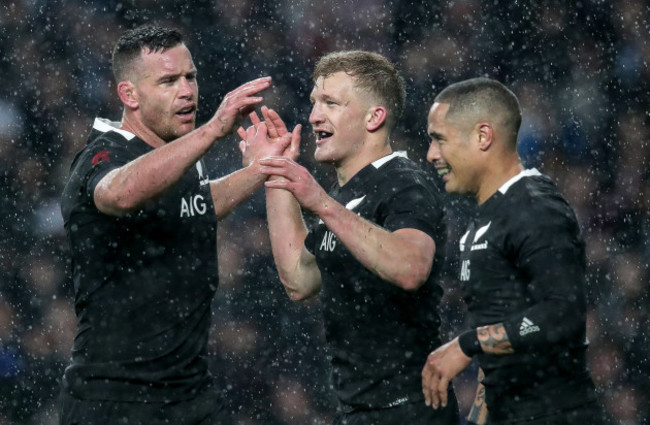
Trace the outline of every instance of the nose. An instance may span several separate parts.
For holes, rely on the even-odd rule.
[[[312,124],[318,124],[324,122],[324,116],[320,107],[318,103],[314,103],[309,117],[309,122]]]
[[[435,141],[432,141],[429,148],[427,152],[426,158],[429,163],[433,163],[441,159],[440,150],[439,144]]]
[[[184,77],[183,77],[179,79],[179,96],[182,98],[190,100],[193,99],[194,95],[193,83],[191,81]]]

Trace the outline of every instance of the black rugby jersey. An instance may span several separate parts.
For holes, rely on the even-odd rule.
[[[495,194],[479,207],[460,243],[461,259],[460,278],[472,328],[503,322],[516,353],[510,355],[479,355],[479,362],[485,373],[486,401],[491,423],[540,417],[595,400],[594,386],[587,369],[586,356],[585,253],[583,240],[575,214],[549,178],[534,170],[525,170],[501,187]]]
[[[305,244],[308,250],[314,254],[322,277],[321,299],[323,308],[327,344],[331,354],[332,378],[336,393],[344,409],[385,407],[422,400],[421,371],[428,354],[440,344],[438,305],[443,291],[435,281],[440,271],[446,237],[443,208],[440,193],[426,174],[411,161],[397,152],[366,166],[341,188],[336,183],[330,193],[334,199],[362,217],[390,231],[405,228],[418,229],[431,236],[436,244],[435,260],[428,281],[417,291],[409,292],[383,280],[365,268],[321,221],[308,234]]]
[[[210,321],[210,305],[218,283],[216,232],[217,223],[205,165],[200,160],[166,194],[139,210],[122,217],[106,216],[96,208],[93,199],[94,188],[107,173],[153,150],[149,145],[129,132],[116,129],[109,122],[97,119],[87,145],[77,156],[72,164],[70,177],[62,195],[62,213],[71,250],[76,311],[78,322],[71,363],[64,373],[64,387],[77,398],[132,401],[158,401],[188,399],[210,381],[205,357]]]

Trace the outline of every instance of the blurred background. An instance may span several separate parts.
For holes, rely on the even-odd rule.
[[[75,323],[67,246],[58,202],[73,156],[83,147],[95,116],[119,120],[122,112],[110,70],[111,49],[123,30],[145,23],[171,25],[185,32],[199,72],[200,100],[199,123],[207,121],[226,93],[246,81],[266,74],[274,77],[274,87],[265,93],[265,104],[279,111],[290,126],[308,121],[312,66],[322,54],[339,49],[363,48],[383,53],[398,65],[407,81],[409,99],[405,115],[393,135],[395,149],[404,149],[426,169],[426,114],[434,96],[448,83],[476,76],[494,77],[511,87],[521,100],[524,116],[519,151],[526,164],[552,176],[576,210],[586,238],[588,258],[588,326],[590,367],[605,406],[623,425],[649,424],[650,368],[648,361],[648,263],[650,256],[649,92],[650,88],[650,7],[645,0],[520,1],[488,0],[425,1],[369,0],[326,2],[295,0],[195,0],[191,2],[164,0],[3,0],[0,6],[0,300],[0,424],[57,424],[56,400],[60,378],[69,358]],[[299,304],[291,303],[280,286],[271,258],[265,220],[264,197],[260,191],[221,223],[219,245],[221,285],[215,299],[209,358],[217,381],[227,392],[232,425],[327,424],[336,405],[329,388],[328,354],[324,349],[318,299]],[[450,242],[444,278],[443,339],[449,339],[464,328],[465,307],[456,284],[457,242],[474,201],[447,195]],[[222,176],[241,167],[236,137],[222,140],[208,154],[211,177]],[[333,183],[332,171],[313,162],[314,138],[305,129],[300,161],[311,168],[326,189]],[[476,366],[455,381],[463,415],[474,395]]]

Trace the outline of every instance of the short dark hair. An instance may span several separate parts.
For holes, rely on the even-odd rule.
[[[140,56],[142,49],[146,48],[152,52],[163,52],[180,44],[184,43],[183,36],[180,32],[174,29],[167,28],[149,25],[144,25],[124,32],[114,47],[112,55],[112,64],[113,74],[117,82],[123,81],[131,66],[132,62]]]
[[[315,66],[313,77],[314,84],[319,77],[327,77],[338,72],[344,72],[353,78],[355,87],[365,90],[372,95],[376,96],[388,112],[386,127],[390,130],[403,113],[406,96],[405,81],[396,68],[387,58],[377,53],[358,50],[332,52],[322,57]]]
[[[521,124],[522,116],[519,102],[515,94],[500,82],[489,78],[480,77],[466,80],[452,84],[447,87],[436,96],[434,102],[441,103],[446,103],[450,105],[446,118],[451,119],[457,118],[462,121],[463,117],[484,116],[497,117],[501,120],[500,124],[508,131],[511,145],[516,146],[517,135]]]

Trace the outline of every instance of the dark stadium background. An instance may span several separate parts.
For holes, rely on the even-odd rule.
[[[225,93],[244,82],[262,75],[274,76],[274,87],[265,94],[265,104],[278,110],[290,125],[308,122],[311,69],[319,55],[335,49],[363,48],[380,51],[396,62],[407,80],[409,106],[394,136],[394,147],[406,150],[426,168],[426,113],[433,97],[446,83],[481,75],[495,77],[513,88],[522,103],[524,114],[519,150],[526,163],[552,176],[577,211],[587,241],[588,263],[590,366],[605,405],[621,423],[632,425],[649,423],[650,367],[648,360],[648,262],[650,258],[650,116],[650,6],[643,0],[522,1],[490,0],[457,0],[452,2],[368,0],[338,2],[285,0],[161,1],[3,0],[0,6],[0,414],[0,424],[55,424],[58,383],[69,357],[75,322],[67,250],[58,203],[73,155],[83,146],[95,115],[120,120],[120,109],[110,71],[110,49],[123,30],[144,23],[172,24],[185,32],[199,72],[201,124],[215,111]],[[227,394],[233,425],[327,424],[335,404],[328,387],[328,370],[317,301],[292,305],[281,288],[271,259],[265,223],[264,197],[261,191],[220,224],[221,285],[215,302],[210,347],[212,371]],[[463,328],[464,307],[455,283],[455,245],[451,243],[443,282],[446,292],[443,314],[445,338]],[[212,178],[223,175],[241,166],[236,137],[221,141],[208,155]],[[457,241],[472,202],[447,195],[451,242]],[[326,188],[332,183],[330,170],[312,162],[313,138],[305,128],[301,162],[310,165]],[[455,382],[464,414],[474,394],[474,367]]]

